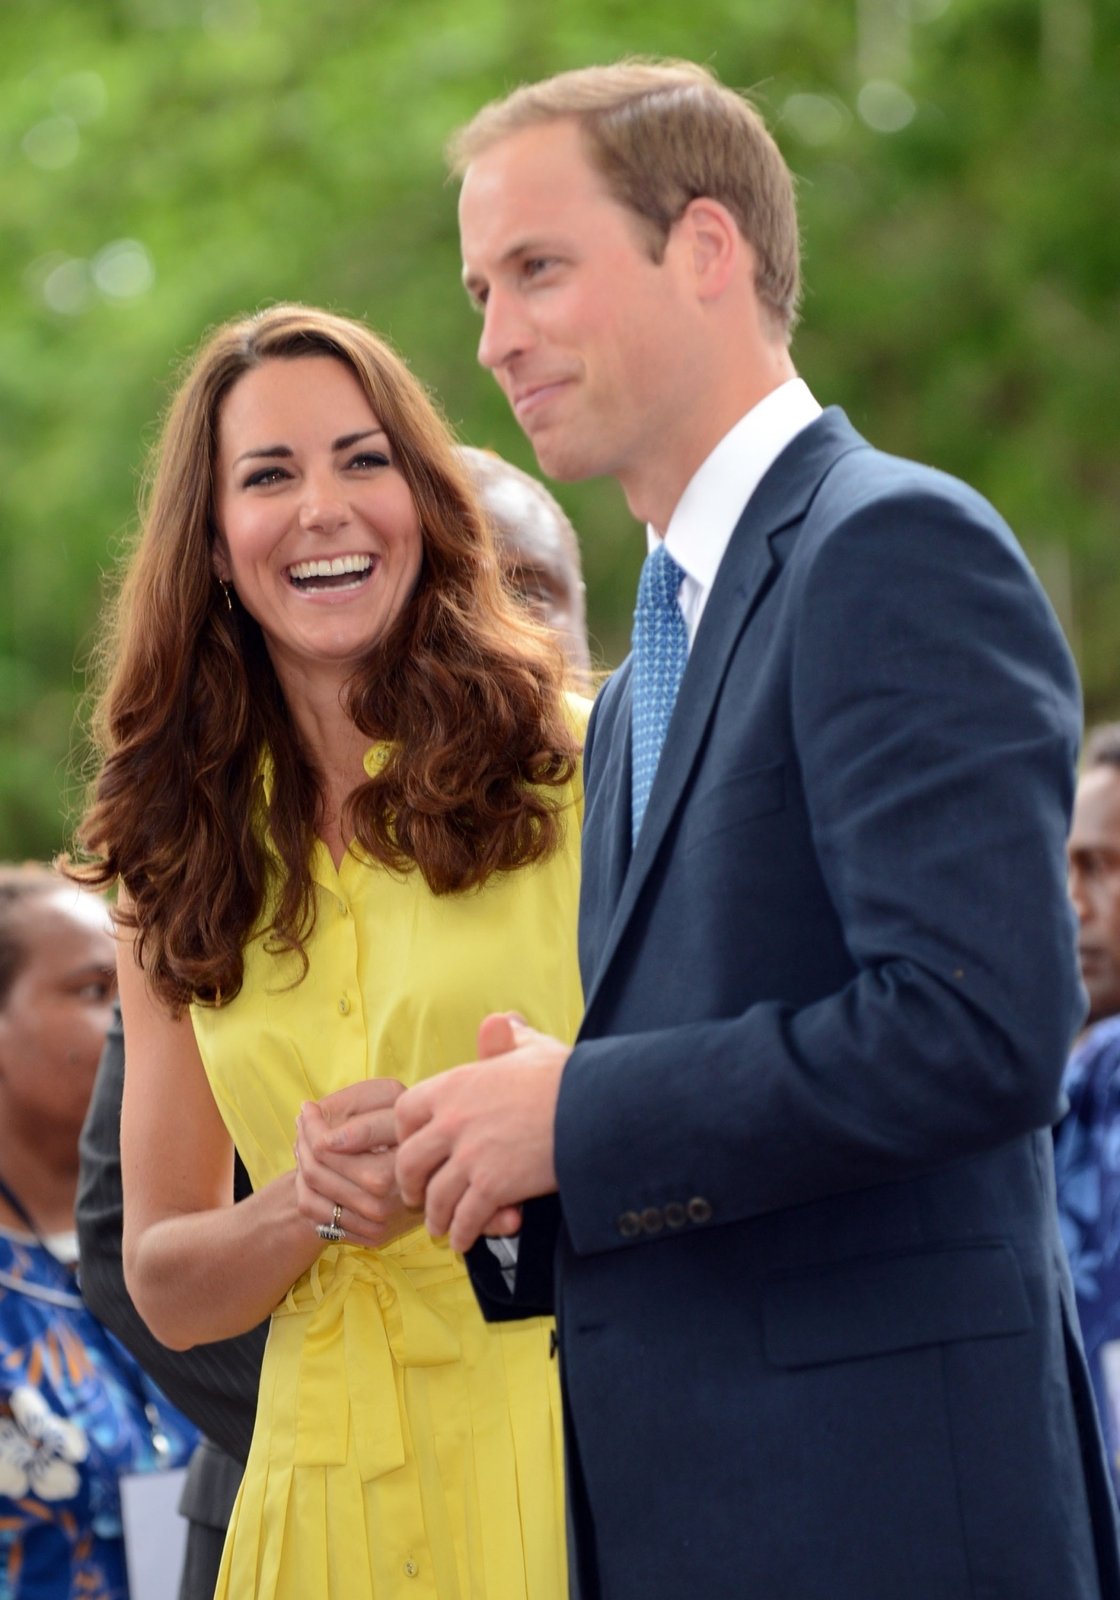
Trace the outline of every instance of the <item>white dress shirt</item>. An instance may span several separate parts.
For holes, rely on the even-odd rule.
[[[685,574],[677,597],[686,624],[690,650],[719,567],[744,508],[767,471],[793,438],[819,416],[822,410],[802,379],[795,377],[773,390],[730,429],[693,475],[674,510],[663,538],[669,553]],[[652,551],[660,537],[652,525],[647,527],[648,546]]]

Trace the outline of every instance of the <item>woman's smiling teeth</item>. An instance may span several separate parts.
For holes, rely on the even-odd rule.
[[[373,558],[368,554],[353,554],[331,558],[313,559],[295,563],[288,568],[288,578],[294,586],[306,592],[322,589],[335,589],[356,587],[368,576],[373,566]]]

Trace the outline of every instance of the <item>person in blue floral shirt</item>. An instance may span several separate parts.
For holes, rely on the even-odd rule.
[[[1085,765],[1078,787],[1069,843],[1070,893],[1078,919],[1080,966],[1089,1001],[1087,1024],[1072,1053],[1063,1082],[1070,1108],[1055,1132],[1055,1160],[1060,1224],[1072,1271],[1079,1316],[1114,1483],[1120,1499],[1120,723],[1099,727],[1086,741]]]
[[[73,1215],[78,1166],[78,1138],[115,992],[115,948],[104,903],[42,867],[0,867],[0,1600],[128,1600],[120,1499],[120,1477],[184,1464],[196,1438],[195,1432],[84,1305],[74,1267],[77,1257]]]

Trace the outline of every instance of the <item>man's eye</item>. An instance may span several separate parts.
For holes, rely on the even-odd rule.
[[[97,978],[91,979],[80,987],[79,994],[81,999],[99,1003],[113,998],[116,991],[116,974],[112,972],[107,972]]]
[[[1084,876],[1095,879],[1105,878],[1117,870],[1119,863],[1111,853],[1098,851],[1088,851],[1081,858],[1081,869]]]

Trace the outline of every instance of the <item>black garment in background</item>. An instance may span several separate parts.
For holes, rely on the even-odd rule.
[[[207,1439],[202,1439],[192,1455],[179,1505],[179,1512],[187,1520],[188,1529],[178,1600],[213,1600],[227,1530],[243,1472],[244,1463]]]
[[[173,1402],[207,1437],[192,1457],[180,1509],[189,1522],[181,1600],[212,1600],[224,1535],[251,1441],[267,1322],[245,1334],[181,1352],[171,1350],[154,1338],[134,1307],[124,1283],[122,1256],[123,1203],[120,1158],[120,1121],[124,1076],[124,1043],[118,1007],[106,1041],[80,1143],[81,1168],[76,1208],[82,1292],[93,1313],[116,1335]],[[247,1176],[238,1160],[235,1171],[235,1195],[239,1200],[251,1191]]]

